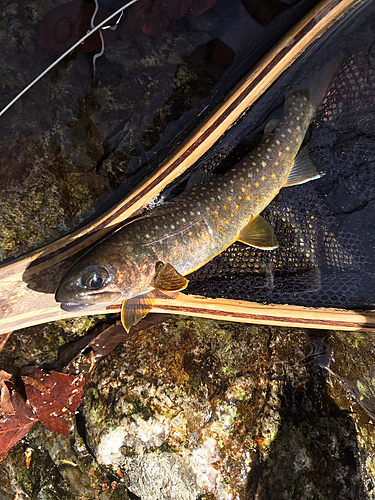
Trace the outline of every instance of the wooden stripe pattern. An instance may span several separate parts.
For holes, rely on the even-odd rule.
[[[187,316],[195,316],[218,320],[231,321],[254,324],[264,324],[277,326],[352,331],[375,332],[375,311],[354,311],[329,308],[310,308],[299,306],[280,305],[270,304],[266,305],[247,301],[241,301],[229,299],[212,299],[200,296],[196,296],[179,293],[176,299],[156,298],[152,312],[159,313],[181,314]],[[39,315],[32,318],[25,312],[11,318],[0,318],[0,332],[10,331],[10,324],[14,325],[14,329],[49,322],[52,314],[55,319],[65,319],[82,315],[82,311],[75,313],[62,311],[56,303],[52,308],[40,311]],[[100,307],[89,312],[91,314],[120,313],[121,304],[116,304],[106,308]]]

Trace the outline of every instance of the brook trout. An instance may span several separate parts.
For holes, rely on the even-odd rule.
[[[297,88],[286,95],[283,119],[277,124],[273,121],[266,126],[263,140],[254,150],[226,174],[214,180],[192,188],[169,203],[150,210],[113,233],[82,256],[70,269],[59,284],[55,297],[64,310],[81,309],[123,301],[121,318],[126,331],[152,309],[155,289],[168,293],[185,289],[189,281],[184,277],[202,266],[237,240],[249,245],[266,249],[276,249],[278,244],[270,225],[259,215],[279,192],[281,188],[305,182],[320,177],[305,150],[299,152],[303,139],[318,106],[324,96],[337,64],[336,60],[323,68],[305,88]]]

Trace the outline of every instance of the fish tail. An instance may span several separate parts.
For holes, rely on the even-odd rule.
[[[310,98],[314,115],[327,93],[341,64],[344,55],[341,52],[332,59],[322,68],[313,74],[311,78],[303,84],[295,88],[286,95],[286,102],[289,96],[299,91],[306,91],[310,94]]]

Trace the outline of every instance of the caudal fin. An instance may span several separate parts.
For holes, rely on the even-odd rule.
[[[330,86],[333,81],[336,74],[342,63],[343,55],[340,53],[323,67],[312,75],[309,80],[297,87],[287,94],[286,98],[287,100],[289,95],[293,94],[297,91],[309,91],[311,102],[315,113],[325,96],[326,96]]]

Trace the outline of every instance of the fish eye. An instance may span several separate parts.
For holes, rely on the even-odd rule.
[[[110,277],[107,269],[99,266],[91,266],[86,269],[82,277],[82,285],[86,288],[93,290],[98,290],[104,286],[110,281]]]

